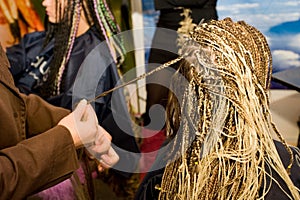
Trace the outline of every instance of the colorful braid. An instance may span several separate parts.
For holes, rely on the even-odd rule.
[[[79,0],[75,0],[75,11],[72,18],[71,33],[69,37],[67,47],[65,56],[64,56],[60,67],[57,75],[56,82],[56,95],[60,94],[60,90],[62,79],[63,74],[65,70],[66,64],[68,61],[70,57],[72,51],[78,28],[80,19],[81,11],[81,1]]]

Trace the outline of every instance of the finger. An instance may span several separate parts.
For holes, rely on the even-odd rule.
[[[87,147],[87,149],[98,159],[100,159],[101,154],[107,154],[109,149],[110,147],[111,149],[111,142],[105,135],[97,134],[97,137],[92,144],[91,142],[91,146]]]
[[[95,119],[95,124],[98,126],[99,125],[98,118],[95,111],[91,105],[92,104],[89,104],[93,113],[94,121]]]
[[[98,128],[111,142],[112,138],[112,137],[102,126],[98,125]]]
[[[89,148],[97,159],[100,158],[101,154],[107,154],[108,151],[110,147],[110,143],[105,143],[101,145],[95,145]]]
[[[105,143],[108,143],[110,146],[111,142],[111,139],[106,136],[108,135],[104,133],[103,135],[103,131],[98,128],[101,126],[98,126],[97,133],[97,139],[96,137],[95,144],[97,145],[101,145]]]
[[[101,171],[102,170],[111,168],[113,166],[111,166],[107,164],[102,160],[100,160],[98,166],[98,170]]]
[[[105,168],[103,167],[102,166],[101,161],[100,163],[100,158],[99,160],[95,158],[93,154],[91,154],[86,148],[85,154],[86,152],[86,154],[90,160],[94,160],[96,164],[97,168],[97,169],[99,172],[103,172]]]
[[[94,160],[97,166],[97,170],[100,172],[103,172],[105,168],[103,167],[102,166],[101,161],[100,163],[100,158],[99,160],[94,157],[94,155],[92,155],[86,148],[86,151],[85,152],[89,159]]]
[[[97,168],[99,172],[103,172],[105,169],[99,161],[99,165],[98,163]]]
[[[113,148],[110,148],[107,154],[105,154],[101,155],[101,159],[100,160],[103,167],[111,167],[116,164],[119,160],[119,156],[118,155],[114,150]]]
[[[86,121],[85,117],[87,116],[83,115],[86,113],[86,109],[87,101],[84,99],[80,101],[73,112],[74,112],[75,115],[81,119],[81,121]]]
[[[88,154],[89,158],[95,161],[97,166],[97,170],[100,172],[102,172],[106,169],[110,168],[108,165],[104,164],[103,165],[105,166],[102,166],[102,160],[101,159],[97,160],[99,159],[95,159],[95,157],[90,154]]]
[[[94,160],[95,160],[95,158],[93,154],[92,155],[88,149],[85,149],[85,152],[89,159]]]
[[[98,129],[98,119],[96,114],[91,104],[88,104],[86,108],[86,113],[87,117],[86,117],[92,125],[97,127]]]

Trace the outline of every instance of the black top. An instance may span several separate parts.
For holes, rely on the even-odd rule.
[[[162,178],[165,168],[159,166],[165,166],[167,162],[165,158],[166,153],[159,152],[157,158],[154,163],[152,167],[153,171],[148,172],[139,187],[137,192],[135,196],[135,200],[154,200],[158,199],[159,191],[156,187],[161,185]],[[291,173],[290,177],[295,186],[300,189],[300,149],[296,147],[291,147],[294,157],[294,162],[291,169]],[[285,200],[289,199],[284,192],[280,189],[278,185],[273,181],[270,189],[266,196],[265,200],[272,200],[276,199]],[[276,148],[285,167],[287,167],[289,162],[289,154],[281,142],[275,141]],[[288,191],[287,187],[279,175],[272,170],[272,176],[280,185],[285,191]],[[267,176],[267,185],[270,180]]]
[[[194,8],[215,8],[216,6],[217,0],[156,0],[154,1],[155,5],[155,9],[157,10],[168,9],[172,9],[177,7]]]
[[[216,7],[217,0],[202,0],[198,1],[192,0],[184,1],[186,0],[155,0],[155,9],[160,10],[160,14],[159,19],[157,26],[160,27],[169,28],[175,30],[179,29],[179,22],[183,20],[183,16],[181,15],[182,11],[183,10],[179,8],[187,8],[191,9],[191,18],[193,19],[193,23],[197,24],[202,20],[203,20],[207,21],[211,19],[218,19],[218,17]]]

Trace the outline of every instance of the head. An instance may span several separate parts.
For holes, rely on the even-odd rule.
[[[45,8],[46,14],[50,23],[58,23],[61,19],[63,15],[63,11],[66,5],[67,1],[63,0],[43,0],[42,3],[42,4]]]
[[[182,100],[177,100],[172,93],[169,97],[169,103],[167,109],[167,132],[174,141],[174,146],[170,149],[176,149],[176,160],[171,158],[164,173],[160,195],[161,199],[198,199],[255,199],[259,196],[266,195],[269,185],[262,185],[262,182],[266,183],[267,173],[265,169],[269,167],[275,170],[286,182],[292,194],[296,196],[297,192],[290,179],[286,170],[282,164],[272,139],[273,131],[269,108],[268,91],[271,69],[271,55],[266,39],[258,30],[244,22],[234,22],[228,18],[227,19],[200,24],[191,31],[187,40],[182,47],[182,56],[187,58],[180,63],[178,74],[174,76],[172,87],[175,94],[183,94]],[[181,87],[183,82],[188,84]]]
[[[79,21],[80,20],[84,20],[91,25],[95,24],[97,19],[92,16],[99,12],[94,9],[94,5],[98,5],[106,3],[105,1],[83,0],[42,0],[42,4],[45,8],[46,13],[47,17],[47,21],[52,24],[69,23],[73,20]]]

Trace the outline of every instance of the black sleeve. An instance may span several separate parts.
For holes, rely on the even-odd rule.
[[[6,54],[10,64],[10,70],[13,76],[16,77],[20,76],[25,69],[25,59],[26,61],[25,54],[24,41],[22,40],[21,39],[20,43],[6,49]]]
[[[140,185],[135,195],[135,200],[157,200],[160,192],[159,187],[160,187],[164,171],[165,168],[162,168],[157,170],[148,172]]]
[[[215,6],[216,4],[216,0],[155,0],[155,9],[159,10],[162,9],[170,9],[178,7],[196,8],[200,8],[209,3]]]
[[[294,159],[294,161],[291,169],[291,173],[290,177],[295,186],[300,189],[300,149],[296,147],[292,146],[290,146],[291,149],[293,153]],[[275,143],[277,150],[284,165],[286,167],[288,166],[290,157],[287,151],[284,146],[281,142],[275,141]]]
[[[272,174],[272,180],[268,177],[266,177],[266,185],[270,185],[270,189],[265,197],[265,199],[275,199],[286,200],[290,199],[287,195],[291,196],[291,194],[287,186],[284,181],[279,174],[268,166],[266,166],[266,172]],[[294,185],[299,189],[300,189],[300,167],[299,163],[300,159],[299,149],[295,147],[290,147],[293,152],[294,160],[291,170],[291,172],[290,177]],[[280,157],[283,164],[286,169],[288,165],[290,157],[288,152],[282,143],[278,141],[274,141],[275,145]]]

